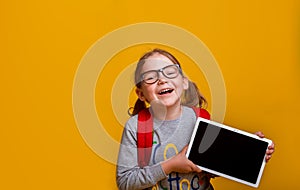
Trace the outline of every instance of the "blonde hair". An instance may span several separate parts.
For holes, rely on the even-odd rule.
[[[190,107],[202,107],[207,105],[207,102],[205,98],[200,92],[196,84],[193,82],[189,80],[189,87],[183,94],[181,100],[181,104]],[[136,88],[141,88],[142,82],[144,82],[140,80],[141,70],[145,62],[145,60],[155,54],[159,54],[164,56],[171,60],[174,64],[178,64],[181,70],[181,66],[178,60],[170,53],[168,51],[157,48],[154,49],[144,54],[139,60],[136,67],[135,74],[135,82]],[[140,100],[141,99],[137,99],[133,108],[129,108],[129,110],[133,109],[132,113],[128,112],[131,116],[138,114],[139,112],[147,107],[145,102]],[[180,73],[183,75],[181,71]]]

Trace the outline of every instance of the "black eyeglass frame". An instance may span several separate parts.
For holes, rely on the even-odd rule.
[[[140,81],[141,81],[147,84],[152,84],[156,83],[159,79],[159,73],[162,73],[164,77],[169,78],[167,79],[172,79],[176,78],[180,73],[182,76],[182,71],[180,65],[178,64],[171,64],[173,65],[169,65],[157,70],[150,70],[145,72],[141,74]],[[170,77],[164,73],[164,70],[167,68],[173,67],[175,66],[178,72],[176,75],[177,76]],[[156,80],[153,82],[146,82],[146,80],[144,78],[145,74],[149,73],[152,72],[156,72]]]

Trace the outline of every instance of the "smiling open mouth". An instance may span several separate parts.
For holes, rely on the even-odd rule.
[[[175,90],[171,89],[165,89],[161,90],[158,94],[160,95],[169,94],[167,93],[171,93]]]

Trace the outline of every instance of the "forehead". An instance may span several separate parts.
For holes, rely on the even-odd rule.
[[[151,56],[146,59],[144,64],[142,68],[142,72],[148,71],[151,70],[155,70],[160,69],[164,67],[169,65],[174,64],[170,59],[165,56],[164,56],[160,54],[156,54]]]

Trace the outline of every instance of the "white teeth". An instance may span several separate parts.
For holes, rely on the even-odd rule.
[[[161,94],[167,93],[172,91],[172,89],[163,89],[163,90],[158,93]]]

